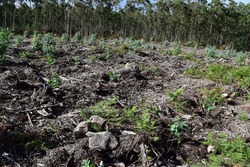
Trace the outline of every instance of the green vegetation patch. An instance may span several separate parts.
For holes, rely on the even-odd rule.
[[[234,139],[229,139],[227,135],[223,134],[216,135],[211,133],[209,133],[207,137],[207,140],[202,143],[204,144],[214,146],[215,150],[209,155],[208,154],[208,159],[209,159],[207,163],[208,166],[249,166],[250,162],[250,145],[246,144],[244,140],[239,137],[238,137]]]
[[[203,68],[198,67],[194,67],[190,68],[185,72],[189,75],[194,76],[201,78],[206,78],[219,83],[227,84],[238,83],[242,86],[248,88],[250,87],[250,75],[249,70],[250,72],[250,66],[233,66],[223,65],[211,64],[213,65],[208,65]]]
[[[149,134],[149,137],[151,137],[156,140],[158,139],[154,135],[154,131],[157,127],[157,118],[153,117],[159,110],[156,107],[152,106],[144,101],[143,101],[141,105],[137,106],[126,106],[122,108],[119,107],[118,102],[116,98],[111,98],[113,99],[105,100],[101,101],[97,103],[96,104],[84,109],[83,108],[81,112],[82,116],[86,119],[88,119],[93,115],[97,115],[104,118],[109,122],[106,122],[112,126],[114,126],[119,127],[124,126],[135,129],[138,132]]]
[[[214,110],[217,105],[221,105],[224,104],[224,99],[221,95],[222,93],[222,89],[219,87],[215,87],[210,89],[206,88],[201,89],[201,93],[203,94],[203,97],[200,102],[202,106],[203,110],[210,112],[210,111]]]

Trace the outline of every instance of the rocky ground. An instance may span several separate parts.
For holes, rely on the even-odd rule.
[[[236,84],[226,85],[201,78],[192,77],[186,74],[185,70],[198,64],[201,66],[210,63],[235,64],[234,59],[210,59],[203,57],[204,50],[181,46],[182,53],[175,55],[169,55],[160,49],[161,44],[149,44],[150,49],[144,49],[135,53],[124,47],[124,52],[103,49],[89,45],[75,44],[60,45],[53,58],[45,58],[41,52],[32,50],[28,41],[22,45],[9,49],[6,62],[0,64],[0,144],[0,166],[25,166],[52,167],[64,166],[75,167],[82,166],[88,159],[94,164],[104,163],[104,166],[187,166],[205,161],[209,153],[208,146],[202,143],[210,132],[227,134],[231,138],[239,136],[250,142],[249,121],[240,121],[239,116],[244,112],[249,118],[250,104],[245,100],[247,91]],[[204,109],[201,101],[208,95],[201,90],[213,90],[217,91],[224,103],[214,104],[210,112]],[[136,106],[135,112],[128,116],[123,114],[131,109]],[[28,57],[21,57],[20,53],[25,51],[33,54]],[[194,52],[191,60],[184,54]],[[170,128],[177,122],[177,132]],[[181,93],[173,96],[179,89]],[[113,43],[112,48],[118,47]],[[182,127],[179,123],[184,123]]]

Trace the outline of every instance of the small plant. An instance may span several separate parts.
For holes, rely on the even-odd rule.
[[[96,167],[96,166],[95,164],[91,163],[92,162],[88,159],[86,159],[82,161],[80,165],[80,167]],[[97,167],[104,167],[103,161],[101,161],[99,165],[97,165]]]
[[[243,52],[239,52],[237,55],[237,57],[235,57],[235,59],[236,63],[240,64],[244,62],[245,60],[245,54],[244,56]]]
[[[116,80],[117,74],[115,71],[110,71],[106,74],[108,74],[110,80],[113,81],[115,78]]]
[[[170,99],[170,101],[179,101],[180,100],[180,96],[183,94],[183,90],[184,89],[180,88],[175,91],[165,90],[165,94],[167,94]]]
[[[28,31],[24,31],[23,36],[25,38],[29,38],[29,36],[30,36]]]
[[[82,161],[80,165],[80,167],[95,167],[95,164],[91,163],[91,161],[87,159],[86,159]]]
[[[167,40],[163,42],[163,48],[167,49],[167,47],[168,49],[170,45],[169,40],[168,42]]]
[[[250,147],[239,137],[238,137],[234,139],[229,139],[227,135],[223,134],[219,134],[217,135],[210,133],[209,133],[207,137],[207,140],[203,141],[202,144],[210,145],[214,146],[215,150],[215,151],[208,155],[209,160],[208,162],[208,166],[246,166],[250,164],[250,158],[249,160],[250,154]]]
[[[49,83],[52,87],[53,88],[59,88],[61,84],[62,81],[61,81],[60,77],[56,74],[52,76],[51,79],[48,80],[48,85]]]
[[[35,31],[31,42],[32,46],[32,49],[35,50],[41,50],[42,48],[42,35],[40,34],[36,31]]]
[[[14,45],[17,46],[18,46],[22,43],[23,39],[21,36],[17,35],[14,40]]]
[[[82,36],[80,32],[78,32],[80,31],[76,32],[73,38],[75,39],[77,43],[80,43],[82,39]]]
[[[217,54],[218,54],[216,50],[216,47],[206,47],[205,50],[205,56],[211,58],[216,58]]]
[[[41,150],[46,151],[51,148],[52,148],[52,145],[50,143],[43,141],[40,139],[35,139],[31,141],[26,143],[25,147],[28,151]]]
[[[206,111],[210,112],[214,110],[217,105],[220,105],[224,103],[224,100],[221,95],[222,93],[222,92],[221,88],[217,87],[213,87],[215,88],[209,89],[205,88],[201,90],[201,94],[202,92],[204,96],[202,99],[200,103],[202,104],[202,108]]]
[[[196,51],[190,51],[192,52],[188,52],[184,54],[182,54],[182,57],[186,59],[187,60],[197,63],[201,63],[199,62],[202,61],[197,58],[196,57]]]
[[[52,35],[48,33],[47,35],[46,33],[43,39],[42,51],[45,53],[50,54],[52,54],[55,50],[55,42]]]
[[[98,44],[98,48],[99,48],[104,50],[106,47],[105,42],[102,40],[100,40]]]
[[[174,42],[173,44],[173,48],[174,48],[172,51],[172,55],[177,55],[181,53],[182,53],[180,45],[178,42]]]
[[[25,52],[21,52],[20,55],[22,58],[32,58],[34,55],[28,51],[23,51]]]
[[[180,137],[180,136],[183,132],[187,130],[187,125],[185,121],[182,121],[178,116],[174,118],[174,123],[170,125],[170,132],[176,136],[176,137]]]
[[[73,56],[72,63],[75,65],[79,65],[81,63],[79,59],[79,57],[75,56],[74,58]]]
[[[70,36],[68,34],[64,33],[64,35],[63,33],[60,39],[60,42],[63,44],[65,44],[69,42],[70,40]]]
[[[184,101],[179,97],[183,94],[183,90],[184,89],[180,88],[175,91],[165,90],[164,93],[169,97],[170,101],[176,109],[180,111],[181,110],[185,110],[186,101]]]
[[[250,86],[250,73],[249,75],[250,66],[241,66],[235,67],[237,66],[232,66],[216,64],[211,64],[213,65],[208,65],[204,67],[193,67],[187,70],[186,73],[190,75],[202,78],[206,78],[212,80],[216,82],[227,84],[236,83],[246,88],[249,88]]]
[[[150,137],[152,139],[157,140],[157,138],[154,133],[154,131],[157,127],[157,119],[153,117],[153,114],[157,114],[158,110],[156,107],[149,106],[146,104],[142,103],[142,105],[140,106],[125,107],[122,109],[117,108],[117,101],[116,97],[111,99],[105,100],[99,102],[94,105],[82,110],[81,114],[84,118],[85,119],[89,119],[91,115],[97,115],[106,119],[108,124],[121,127],[123,122],[126,122],[126,126],[130,126],[134,128],[135,128],[136,131],[143,133]]]
[[[150,71],[151,75],[156,76],[157,73],[159,69],[156,67],[154,66],[150,68]]]
[[[95,34],[93,34],[90,36],[89,43],[89,44],[94,45],[96,43],[97,39]]]
[[[0,62],[3,62],[5,58],[4,56],[7,50],[10,46],[10,32],[8,30],[0,29]]]
[[[50,54],[46,54],[44,57],[44,58],[50,66],[51,65],[52,65],[56,63],[56,59]]]
[[[245,113],[241,113],[243,114],[239,114],[239,119],[244,122],[247,122],[249,119],[247,114]]]

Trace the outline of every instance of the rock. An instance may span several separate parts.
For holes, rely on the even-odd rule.
[[[122,133],[120,134],[125,135],[136,135],[136,133],[132,131],[125,130],[120,132]]]
[[[224,93],[220,96],[223,98],[225,98],[229,97],[229,94],[228,93]]]
[[[210,153],[215,151],[215,147],[211,145],[210,144],[207,148],[207,152]]]
[[[180,117],[186,120],[189,120],[193,117],[190,115],[183,115]]]
[[[88,125],[86,121],[81,121],[83,122],[80,122],[74,130],[73,133],[76,138],[78,138],[84,136],[88,131]]]
[[[89,138],[89,148],[92,149],[107,150],[114,149],[118,146],[118,142],[115,136],[110,132],[96,132],[98,133],[91,132],[87,132],[86,134]]]
[[[103,127],[106,121],[105,119],[96,115],[94,115],[90,117],[89,121],[93,124],[95,124],[101,127]]]
[[[240,106],[241,110],[245,112],[250,112],[250,105],[249,104],[245,104],[245,105]]]
[[[125,167],[125,164],[123,163],[113,163],[111,164],[104,164],[105,166],[110,167]]]

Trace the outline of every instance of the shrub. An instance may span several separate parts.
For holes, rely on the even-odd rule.
[[[4,57],[5,59],[4,55],[9,47],[10,47],[10,32],[7,30],[2,30],[4,29],[0,30],[0,62],[4,61]]]
[[[29,38],[29,32],[28,31],[24,31],[23,35],[25,38]]]
[[[64,35],[63,33],[60,39],[60,42],[64,44],[65,44],[70,41],[70,38],[68,34],[64,33]]]
[[[178,116],[174,118],[174,120],[173,124],[170,125],[170,132],[176,136],[176,137],[180,137],[180,136],[183,132],[187,130],[187,125],[185,121],[182,121]]]
[[[21,57],[26,58],[32,58],[34,55],[31,53],[27,51],[23,51],[25,52],[21,52],[20,55]]]
[[[44,53],[51,54],[55,51],[55,42],[52,35],[49,33],[45,34],[45,35],[43,39],[43,43],[42,50]]]
[[[77,43],[81,42],[82,36],[80,32],[76,32],[73,38],[77,41],[75,42],[79,42]]]
[[[34,50],[41,50],[42,48],[42,35],[37,32],[38,31],[35,31],[33,37],[32,41],[31,42],[33,51]]]
[[[208,165],[209,166],[246,166],[250,164],[250,158],[249,160],[250,154],[250,148],[244,141],[244,140],[239,137],[238,137],[234,139],[229,139],[227,135],[223,134],[219,134],[217,135],[210,133],[209,133],[206,141],[202,142],[202,143],[207,145],[211,145],[215,147],[215,151],[211,153],[213,154],[208,155],[209,160]]]
[[[206,47],[205,50],[205,56],[211,58],[215,58],[217,55],[218,54],[216,50],[216,47],[213,47],[209,46],[211,47]]]
[[[21,44],[23,40],[23,38],[22,37],[18,35],[18,36],[15,37],[14,42],[15,46],[17,46]]]

